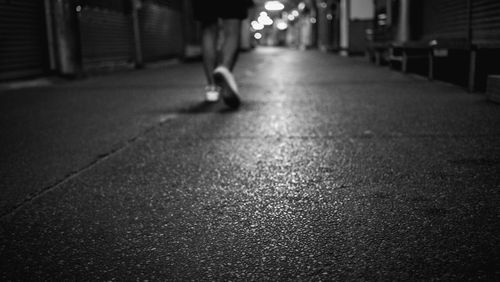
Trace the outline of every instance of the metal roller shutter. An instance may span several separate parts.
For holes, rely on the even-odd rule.
[[[183,48],[183,30],[184,30],[182,13],[180,9],[180,5],[172,5],[180,1],[146,1],[139,13],[139,18],[143,56],[145,61],[150,61],[177,56],[181,56],[184,52]]]
[[[0,0],[0,80],[11,79],[41,75],[48,71],[48,58],[44,11],[44,1],[39,0],[35,1],[31,0],[18,0],[12,1]]]
[[[429,38],[433,37],[434,38],[444,37],[449,38],[461,38],[465,39],[468,38],[468,7],[467,0],[425,0],[423,3],[423,30],[424,37]]]
[[[123,12],[84,6],[79,14],[79,19],[81,39],[82,57],[83,65],[85,69],[93,68],[105,65],[116,65],[132,63],[134,54],[132,23],[131,17],[127,15]]]
[[[493,40],[500,41],[500,0],[472,0],[472,32],[473,40],[485,41],[486,40]]]
[[[471,0],[471,17],[472,43],[478,46],[478,50],[476,60],[476,78],[475,83],[476,89],[482,91],[486,90],[488,76],[494,74],[500,74],[500,0]]]

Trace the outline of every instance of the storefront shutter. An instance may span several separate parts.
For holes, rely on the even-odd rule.
[[[180,1],[146,1],[139,12],[139,16],[143,56],[145,61],[150,61],[179,56],[183,54],[184,39],[183,34],[184,28]]]
[[[474,41],[500,41],[500,0],[472,0],[472,37]]]
[[[44,11],[44,1],[40,0],[0,0],[0,80],[12,79],[42,75],[48,71],[48,57]]]
[[[423,3],[423,37],[430,39],[445,37],[445,38],[466,39],[468,38],[468,5],[467,0],[425,0]]]
[[[107,9],[99,7],[83,6],[79,16],[79,21],[81,38],[82,58],[84,69],[90,69],[103,66],[110,66],[126,64],[132,64],[134,55],[133,34],[132,21],[131,16],[123,11]]]

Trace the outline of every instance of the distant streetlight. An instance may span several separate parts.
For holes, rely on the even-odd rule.
[[[264,29],[264,25],[256,21],[252,21],[251,24],[252,28],[257,31]]]
[[[269,1],[265,3],[265,9],[269,11],[280,11],[284,9],[286,7],[281,2],[277,1]]]
[[[280,30],[286,30],[288,28],[288,24],[287,23],[283,21],[279,21],[276,25],[277,29]]]
[[[266,14],[264,14],[260,13],[262,14],[258,17],[257,22],[265,26],[268,26],[273,24],[273,20]]]

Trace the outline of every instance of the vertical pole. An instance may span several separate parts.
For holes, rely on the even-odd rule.
[[[350,41],[349,33],[350,11],[350,0],[341,0],[340,3],[340,18],[341,16],[340,23],[340,45],[341,49],[340,53],[343,57],[348,55],[349,47],[349,39]]]
[[[316,0],[312,0],[310,1],[311,9],[311,15],[314,20],[311,26],[312,30],[311,34],[312,40],[311,39],[312,47],[318,47],[319,45],[319,13],[318,9],[317,2]]]
[[[49,66],[50,70],[56,70],[57,68],[56,55],[56,49],[54,35],[53,12],[52,14],[53,9],[51,4],[51,0],[45,0],[44,3],[45,16],[46,24],[47,44],[49,56]]]
[[[475,88],[476,69],[477,59],[477,50],[474,49],[473,42],[473,31],[472,27],[473,15],[473,6],[472,0],[467,0],[467,11],[468,15],[467,28],[467,39],[469,50],[469,67],[468,88],[469,92],[473,92]]]
[[[386,23],[388,27],[392,26],[393,17],[392,12],[392,0],[386,0],[386,16],[387,18]]]
[[[408,71],[408,56],[407,52],[405,48],[402,48],[402,71],[403,73],[407,73]]]
[[[470,53],[469,72],[468,84],[468,88],[469,92],[473,92],[475,89],[476,68],[477,53],[477,52],[478,51],[472,48],[471,47]]]
[[[434,59],[432,47],[428,52],[428,79],[432,81],[433,79],[434,81]]]
[[[317,42],[318,48],[322,51],[327,51],[328,33],[328,28],[327,11],[328,5],[325,1],[317,0],[320,2],[316,3],[317,11],[316,21],[317,29]]]
[[[134,46],[135,54],[134,59],[136,68],[140,68],[143,67],[144,62],[143,61],[142,46],[139,22],[138,10],[141,8],[141,4],[140,0],[131,0],[132,10],[131,9],[132,18],[133,32]]]
[[[60,75],[74,77],[80,75],[82,67],[81,59],[81,51],[80,36],[77,12],[81,12],[81,6],[77,6],[75,1],[69,0],[53,0],[52,3],[53,13],[54,39],[56,54],[57,69]]]
[[[405,42],[409,41],[410,37],[410,5],[409,0],[400,0],[399,10],[399,14],[398,31],[397,40],[400,42]]]

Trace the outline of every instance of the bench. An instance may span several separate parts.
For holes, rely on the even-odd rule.
[[[395,42],[388,40],[388,36],[378,36],[378,39],[369,43],[367,50],[368,58],[377,65],[381,65],[387,63],[392,67],[396,65],[400,66],[402,72],[407,73],[412,63],[422,62],[420,71],[425,72],[429,80],[434,80],[441,67],[437,62],[454,54],[459,54],[460,69],[451,67],[447,71],[462,70],[466,70],[457,77],[452,74],[443,73],[453,79],[460,78],[463,74],[464,83],[469,92],[477,90],[484,90],[486,83],[486,77],[490,74],[500,74],[500,67],[491,66],[494,60],[498,60],[500,52],[500,38],[496,32],[492,35],[488,32],[488,36],[472,33],[472,36],[452,34],[440,33],[442,34],[427,35],[422,39],[418,41],[403,42]]]
[[[490,39],[492,40],[486,40],[473,40],[471,46],[470,63],[469,90],[472,91],[476,89],[476,82],[481,79],[481,84],[486,84],[486,80],[488,75],[495,74],[500,74],[500,69],[498,57],[500,57],[500,40]],[[490,58],[486,58],[487,62],[482,61],[478,60],[479,54],[495,51],[497,57]],[[484,65],[487,65],[484,73],[478,72],[478,69],[482,67],[484,68]],[[495,67],[495,69],[489,69],[489,64]],[[481,89],[485,86],[481,85]]]
[[[395,62],[400,63],[402,72],[407,73],[410,61],[421,59],[425,59],[429,57],[429,52],[430,48],[427,41],[420,41],[416,42],[410,41],[412,42],[394,42],[390,44],[389,51],[389,62],[392,67]]]
[[[400,62],[402,72],[408,72],[408,67],[410,62],[417,59],[422,60],[427,58],[428,65],[427,74],[429,80],[434,80],[436,72],[436,61],[441,58],[444,58],[449,56],[450,51],[463,51],[469,56],[468,65],[467,87],[469,91],[473,91],[475,87],[476,67],[476,58],[477,46],[470,43],[469,40],[462,38],[436,38],[432,39],[426,39],[419,41],[399,43],[392,43],[390,46],[389,57],[391,62]],[[483,44],[480,48],[485,48],[490,45]]]
[[[485,51],[492,51],[500,50],[500,40],[474,40],[470,41],[463,39],[448,39],[434,40],[429,42],[432,52],[430,52],[429,63],[430,63],[429,70],[429,79],[434,79],[435,65],[434,65],[437,58],[443,57],[447,57],[450,50],[458,50],[468,52],[468,66],[467,87],[469,92],[476,90],[476,82],[478,79],[478,68],[482,66],[484,63],[478,61],[478,54]]]
[[[450,51],[463,51],[469,55],[468,71],[467,82],[468,91],[472,91],[474,83],[473,82],[473,73],[474,71],[472,65],[472,46],[469,40],[462,38],[440,38],[438,39],[434,39],[429,41],[430,50],[429,55],[429,71],[428,76],[431,81],[435,78],[436,66],[436,60],[440,58],[445,58],[449,56]]]
[[[489,99],[490,100],[497,103],[500,103],[500,75],[490,75],[488,78],[486,94]]]

